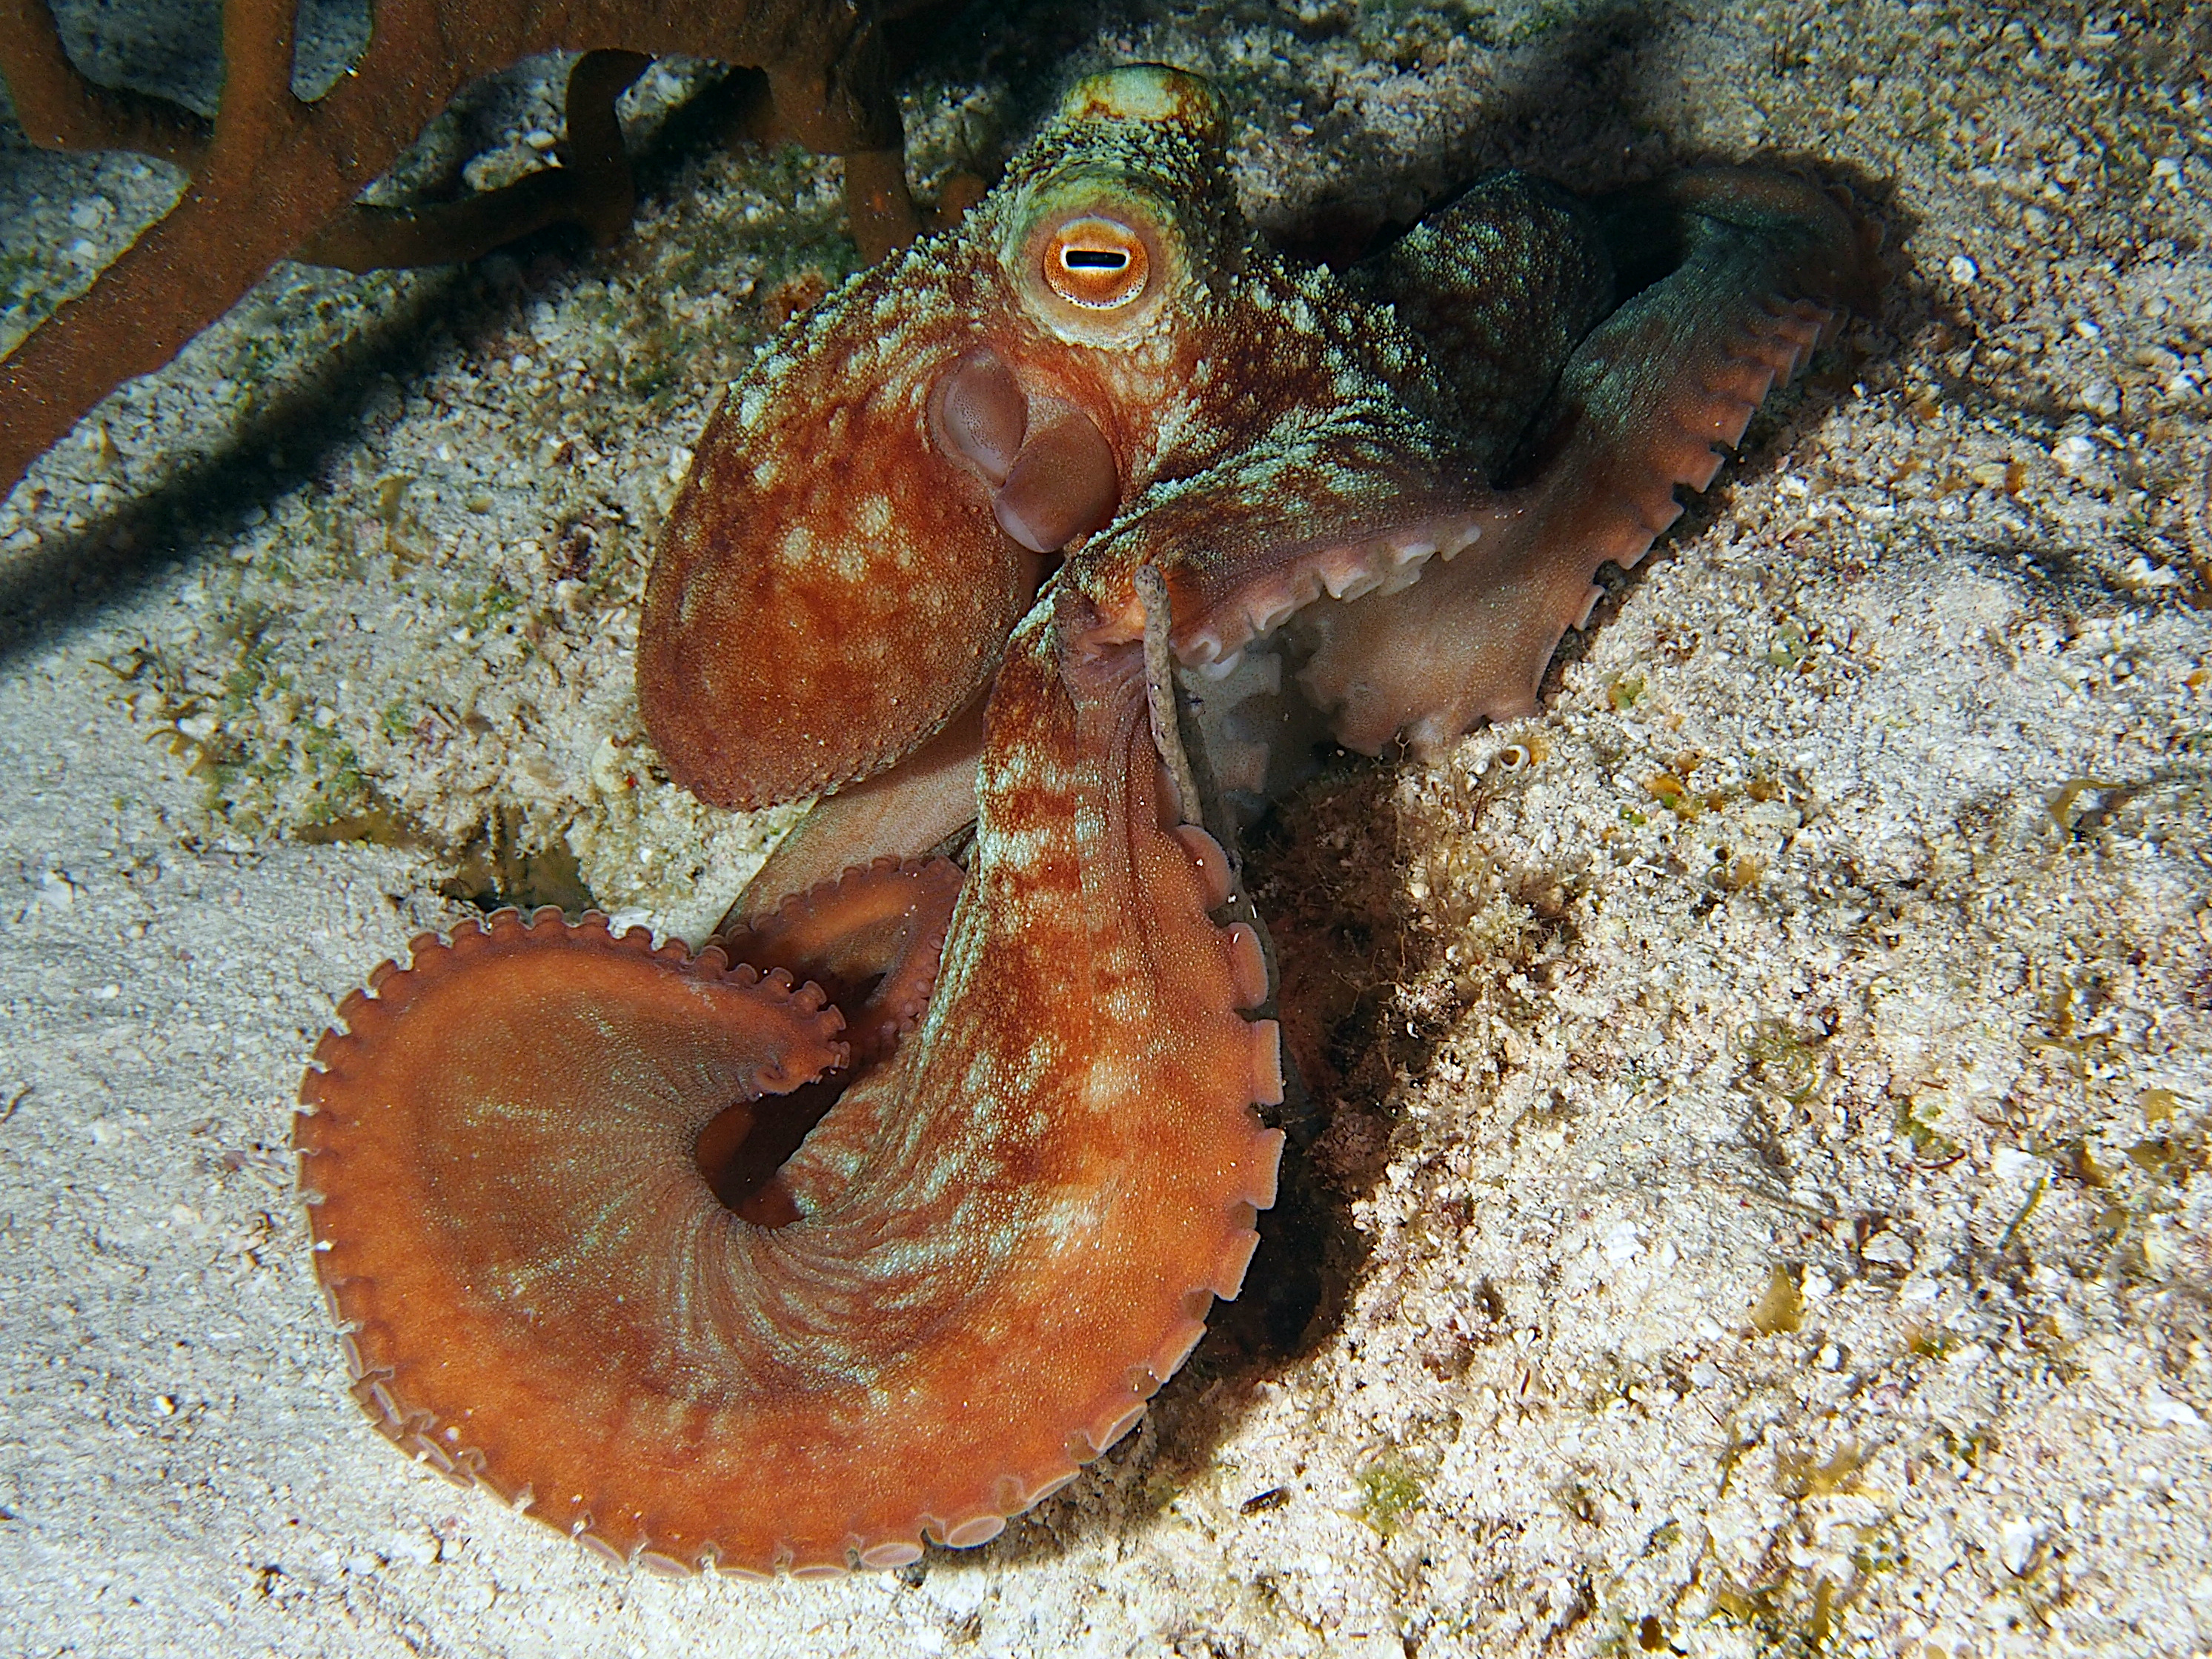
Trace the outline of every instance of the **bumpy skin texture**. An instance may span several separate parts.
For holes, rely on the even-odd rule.
[[[370,1413],[402,1445],[607,1549],[656,1565],[818,1574],[910,1561],[924,1540],[979,1543],[1122,1433],[1243,1277],[1282,1142],[1255,1115],[1283,1086],[1263,951],[1252,927],[1215,920],[1235,898],[1229,859],[1194,819],[1170,664],[1217,670],[1249,646],[1282,648],[1342,741],[1436,749],[1479,719],[1525,709],[1562,630],[1586,614],[1598,563],[1638,560],[1778,378],[1790,374],[1866,280],[1855,227],[1819,190],[1768,174],[1710,172],[1595,206],[1516,175],[1490,179],[1346,277],[1291,264],[1249,238],[1230,198],[1212,94],[1176,71],[1139,66],[1085,81],[963,226],[858,279],[779,340],[733,388],[702,442],[649,585],[638,676],[645,717],[675,775],[711,801],[756,804],[842,787],[766,867],[716,948],[695,957],[544,916],[418,942],[411,969],[384,969],[318,1051],[296,1134],[323,1270]],[[922,855],[974,817],[965,874]]]

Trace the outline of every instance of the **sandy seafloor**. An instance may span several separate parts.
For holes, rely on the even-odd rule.
[[[655,529],[713,399],[808,265],[842,271],[833,163],[739,148],[660,162],[635,236],[611,252],[358,281],[286,265],[166,373],[118,393],[0,507],[0,1649],[32,1654],[1990,1654],[2212,1650],[2212,679],[2205,380],[2212,377],[2212,19],[2203,7],[2064,9],[2032,27],[1990,9],[1894,5],[1422,7],[1376,3],[979,9],[932,33],[903,90],[919,179],[995,165],[1074,72],[1152,57],[1215,74],[1233,114],[1237,185],[1255,221],[1312,246],[1340,245],[1505,161],[1601,189],[1694,160],[1767,155],[1821,167],[1887,227],[1889,293],[1751,433],[1742,456],[1569,647],[1537,717],[1474,736],[1439,765],[1346,765],[1286,811],[1254,860],[1316,1091],[1294,1218],[1139,1433],[989,1547],[830,1585],[662,1580],[617,1566],[402,1461],[357,1413],[312,1273],[287,1137],[299,1072],[337,997],[478,890],[573,896],[695,932],[738,884],[774,825],[709,815],[657,780],[629,689],[637,596]],[[112,257],[175,186],[158,166],[33,152],[0,138],[0,340]],[[528,77],[479,111],[474,178],[528,166],[552,113]],[[78,11],[80,40],[143,77],[206,76],[147,15]]]

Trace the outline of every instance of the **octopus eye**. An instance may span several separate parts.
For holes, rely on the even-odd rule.
[[[1095,215],[1074,218],[1058,228],[1048,240],[1043,251],[1043,278],[1054,292],[1070,303],[1090,309],[1109,310],[1126,306],[1145,293],[1151,266],[1151,255],[1144,239],[1133,228],[1115,220]]]

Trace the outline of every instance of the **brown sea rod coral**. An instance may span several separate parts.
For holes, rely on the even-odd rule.
[[[679,53],[763,70],[779,128],[818,152],[844,155],[854,238],[870,258],[912,238],[917,224],[903,178],[901,125],[890,89],[880,26],[925,0],[676,0],[646,7],[605,0],[375,0],[370,42],[350,73],[313,102],[294,94],[294,0],[227,0],[222,12],[221,99],[213,121],[162,99],[92,82],[68,58],[46,0],[0,0],[0,70],[27,137],[46,149],[133,150],[176,163],[190,178],[176,206],[0,363],[0,492],[115,386],[161,368],[287,256],[356,270],[469,258],[544,225],[572,222],[604,243],[627,226],[633,198],[613,103],[653,57]],[[372,210],[356,200],[463,86],[523,58],[555,50],[583,53],[568,80],[568,164],[466,202],[413,213]]]

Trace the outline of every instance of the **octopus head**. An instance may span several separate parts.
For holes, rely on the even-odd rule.
[[[1174,69],[1136,65],[1084,80],[965,221],[849,283],[775,341],[735,385],[708,433],[669,523],[647,596],[638,672],[641,711],[673,776],[710,802],[755,805],[831,789],[881,773],[922,745],[990,682],[1008,636],[1055,560],[1104,527],[1144,486],[1190,392],[1223,281],[1244,258],[1245,234],[1227,184],[1219,112],[1206,83]]]
[[[985,482],[999,525],[1015,543],[1042,555],[1105,525],[1124,497],[1131,469],[1183,375],[1194,324],[1207,313],[1214,277],[1243,240],[1223,181],[1220,116],[1210,88],[1193,76],[1160,65],[1134,65],[1079,82],[988,209],[979,233],[995,253],[1004,322],[947,368],[932,399],[932,433],[943,456]]]

